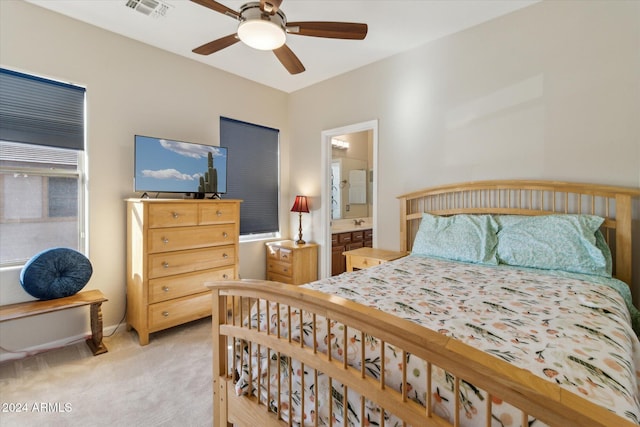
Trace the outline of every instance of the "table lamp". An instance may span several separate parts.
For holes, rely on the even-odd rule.
[[[307,243],[302,239],[302,213],[309,213],[307,198],[307,196],[297,195],[294,202],[292,209],[291,207],[291,212],[299,212],[299,238],[296,242],[296,244],[303,244]]]

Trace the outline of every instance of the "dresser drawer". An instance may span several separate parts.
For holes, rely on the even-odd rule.
[[[184,296],[203,292],[205,289],[204,283],[208,281],[231,280],[235,279],[235,266],[229,266],[200,272],[183,274],[179,275],[153,279],[149,280],[149,303],[154,303]]]
[[[279,252],[280,248],[277,246],[275,246],[267,244],[266,247],[266,251],[267,259],[270,260],[279,260]]]
[[[233,222],[238,218],[238,203],[233,203],[211,202],[204,204],[200,204],[199,209],[199,224],[203,225],[210,224]]]
[[[148,261],[149,279],[185,273],[198,271],[235,264],[236,260],[235,245],[224,246],[200,249],[172,252],[152,254],[148,256]]]
[[[290,263],[277,261],[273,261],[269,260],[267,264],[267,271],[270,273],[274,273],[291,277],[292,275],[292,266]]]
[[[352,241],[355,242],[360,242],[364,241],[364,231],[353,231],[352,234]]]
[[[267,280],[272,281],[279,282],[287,284],[294,284],[293,278],[289,276],[286,276],[274,273],[273,272],[269,272],[268,274],[267,272]]]
[[[196,204],[186,203],[164,203],[162,204],[150,204],[148,211],[148,227],[151,228],[183,226],[197,225],[198,217],[198,207]]]
[[[194,320],[212,315],[212,298],[210,290],[205,292],[160,303],[150,305],[148,309],[149,328],[150,332],[160,330]]]
[[[382,264],[385,261],[373,258],[362,256],[351,256],[351,267],[357,269],[364,269]]]
[[[290,249],[277,246],[273,245],[267,245],[267,255],[268,259],[282,261],[288,263],[292,263],[294,252]]]
[[[290,249],[284,248],[280,248],[279,253],[279,260],[286,263],[290,263],[289,264],[293,263],[294,252]]]
[[[352,242],[352,233],[348,232],[346,233],[339,233],[338,236],[338,243],[341,244],[347,244]]]
[[[184,227],[161,228],[149,229],[147,239],[148,253],[164,252],[188,249],[192,249],[234,243],[236,239],[236,227],[232,224]]]

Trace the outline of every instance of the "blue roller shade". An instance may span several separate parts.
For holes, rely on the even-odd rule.
[[[0,140],[79,150],[84,150],[84,109],[85,89],[80,87],[0,68]]]
[[[222,117],[220,117],[220,145],[228,148],[227,192],[225,198],[242,199],[240,221],[240,231],[241,235],[275,232],[279,231],[278,211],[279,199],[279,130]]]

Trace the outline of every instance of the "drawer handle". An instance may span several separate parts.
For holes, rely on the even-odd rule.
[[[170,288],[167,286],[163,286],[162,289],[164,292],[169,292]]]
[[[229,258],[228,257],[228,254],[227,253],[223,253],[222,257],[225,259]]]
[[[226,238],[228,237],[228,233],[227,232],[223,232],[222,235],[225,239]]]
[[[163,262],[162,265],[164,269],[169,268],[169,263],[167,262]]]
[[[179,217],[179,213],[177,212],[173,212],[172,215],[174,219],[177,219]]]
[[[162,314],[162,316],[166,318],[167,317],[169,317],[169,312],[167,311],[163,311]]]
[[[284,272],[288,272],[288,268],[284,268],[283,270]]]
[[[224,278],[222,279],[228,279],[228,274],[224,273],[222,277]]]
[[[165,237],[164,238],[163,236],[162,241],[164,244],[168,244],[169,243],[169,239]]]
[[[218,210],[217,209],[216,214],[218,217],[222,215],[223,214],[222,211]]]

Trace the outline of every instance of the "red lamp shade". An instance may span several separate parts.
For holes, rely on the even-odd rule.
[[[291,207],[291,212],[309,213],[307,198],[306,196],[297,195],[292,208]]]
[[[302,213],[309,213],[307,198],[306,196],[297,195],[292,208],[291,207],[291,212],[299,212],[299,237],[296,243],[300,245],[307,243],[302,239]]]

